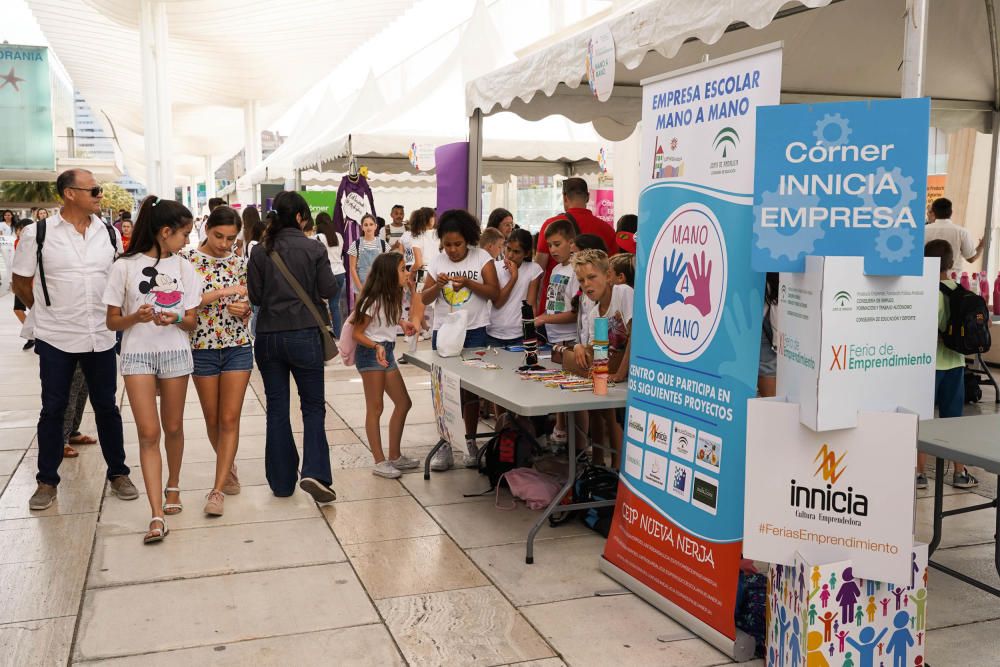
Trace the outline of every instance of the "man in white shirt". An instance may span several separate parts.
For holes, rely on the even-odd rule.
[[[122,247],[120,236],[98,216],[103,192],[91,172],[77,168],[60,174],[55,184],[64,204],[59,213],[46,220],[40,265],[37,256],[39,224],[31,225],[24,230],[12,264],[12,290],[31,310],[42,385],[42,406],[37,429],[38,455],[37,489],[29,501],[30,510],[44,510],[55,502],[59,480],[58,470],[63,458],[63,421],[74,371],[78,364],[84,373],[95,415],[100,446],[108,467],[107,476],[114,494],[124,500],[134,500],[139,494],[129,478],[129,468],[125,462],[122,419],[116,404],[117,370],[114,333],[107,328],[103,297],[109,268]]]
[[[961,258],[970,263],[974,262],[980,257],[984,241],[980,239],[974,246],[971,235],[965,227],[955,224],[951,219],[953,212],[952,202],[946,198],[938,198],[932,202],[930,215],[933,221],[925,226],[925,244],[931,241],[940,239],[948,242],[952,249],[955,262],[955,269],[960,271],[963,266]]]

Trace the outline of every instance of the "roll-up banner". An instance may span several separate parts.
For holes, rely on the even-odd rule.
[[[777,43],[643,81],[641,183],[637,245],[638,262],[624,455],[615,516],[600,568],[736,660],[752,658],[753,639],[736,630],[734,618],[742,540],[747,400],[755,396],[761,338],[764,276],[751,269],[756,108],[779,103],[782,51]]]

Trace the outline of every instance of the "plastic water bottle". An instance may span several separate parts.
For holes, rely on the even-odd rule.
[[[963,271],[961,275],[960,281],[960,285],[965,289],[969,290],[971,289],[969,276],[968,273]]]
[[[979,287],[980,295],[989,305],[991,294],[990,287],[987,275],[985,271],[979,272]]]
[[[978,272],[972,272],[970,278],[970,284],[967,289],[968,289],[975,294],[979,295],[979,287]]]
[[[953,270],[952,269],[948,277],[952,280],[957,282],[958,280],[958,275],[957,271]]]
[[[1000,315],[1000,274],[999,272],[994,282],[993,289],[993,294],[992,311],[994,315]]]
[[[592,371],[593,391],[594,395],[606,395],[608,388],[608,355],[609,351],[608,324],[607,318],[601,317],[595,317],[593,324],[593,356]]]

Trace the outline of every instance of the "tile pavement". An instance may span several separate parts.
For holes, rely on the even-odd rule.
[[[350,665],[512,665],[548,667],[563,665],[729,665],[727,658],[630,593],[596,598],[594,592],[619,588],[596,568],[604,540],[575,524],[540,532],[535,566],[523,564],[524,538],[535,514],[522,508],[508,512],[495,509],[490,497],[463,498],[485,487],[472,471],[455,470],[426,483],[418,472],[390,481],[370,475],[361,383],[354,370],[332,367],[326,373],[329,442],[339,500],[322,508],[300,493],[282,500],[272,496],[264,478],[263,390],[256,374],[246,398],[239,456],[243,493],[226,500],[226,516],[213,519],[200,514],[201,499],[212,481],[213,460],[193,388],[186,403],[186,449],[182,480],[186,510],[169,521],[172,533],[162,544],[148,548],[139,542],[149,516],[145,499],[127,503],[106,494],[99,448],[83,446],[80,458],[63,463],[59,502],[44,513],[27,512],[37,455],[33,445],[39,393],[36,356],[21,350],[12,318],[0,318],[0,563],[0,665],[275,665],[328,663]],[[993,665],[1000,652],[1000,605],[996,599],[933,571],[931,578],[929,664]],[[991,517],[984,512],[954,518],[938,558],[996,580],[990,566]],[[403,450],[422,455],[433,443],[426,376],[414,368],[403,368],[415,402]],[[122,395],[128,457],[140,482],[132,416]],[[929,500],[919,500],[918,531],[927,533]],[[974,494],[952,493],[948,506],[962,506],[979,500]],[[293,396],[293,431],[302,430]],[[8,313],[10,296],[0,299],[0,312]],[[90,413],[83,426],[94,428]]]

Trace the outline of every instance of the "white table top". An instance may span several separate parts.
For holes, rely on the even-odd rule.
[[[441,358],[432,350],[424,350],[413,353],[407,352],[403,357],[410,363],[427,371],[435,364],[460,376],[461,387],[479,396],[488,399],[517,414],[525,416],[545,415],[558,412],[571,412],[622,407],[626,404],[627,391],[624,385],[609,387],[607,395],[597,396],[589,392],[573,392],[557,388],[546,387],[542,382],[523,379],[513,371],[523,364],[523,353],[498,350],[496,354],[488,353],[484,359],[501,367],[493,370],[473,367],[465,364],[461,357]],[[549,360],[541,360],[540,365],[546,368],[558,368]],[[465,358],[477,358],[473,350],[466,350],[462,353]]]
[[[918,450],[945,459],[979,467],[991,473],[1000,474],[1000,414],[991,414],[921,421],[919,425],[918,440]]]

